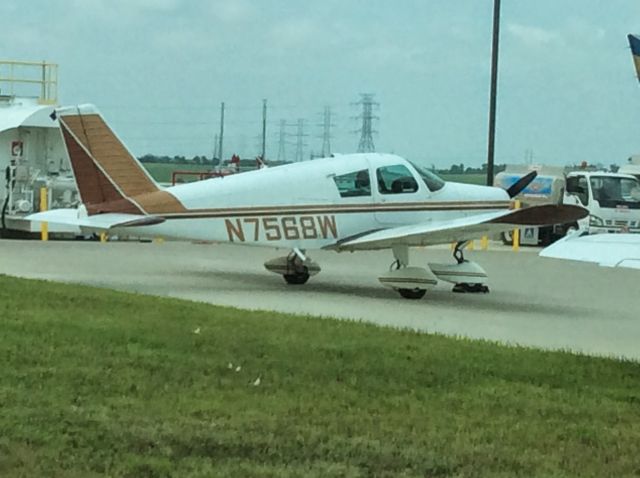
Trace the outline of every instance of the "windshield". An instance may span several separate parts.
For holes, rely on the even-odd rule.
[[[412,162],[410,163],[416,170],[426,185],[428,189],[432,192],[439,190],[445,185],[445,181],[438,176],[434,173],[423,167],[419,166]]]
[[[637,179],[633,178],[598,176],[591,176],[590,183],[592,190],[593,198],[599,202],[601,207],[607,207],[626,206],[634,208],[640,208],[640,184]]]

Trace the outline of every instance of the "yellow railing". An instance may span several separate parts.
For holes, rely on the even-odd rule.
[[[58,65],[54,63],[21,61],[0,60],[0,94],[13,96],[17,94],[21,95],[25,94],[24,89],[19,89],[20,85],[37,85],[38,89],[37,93],[38,101],[42,104],[57,104],[58,84]],[[35,90],[29,92],[35,95]]]

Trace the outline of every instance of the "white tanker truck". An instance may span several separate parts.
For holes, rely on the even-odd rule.
[[[496,175],[495,185],[507,189],[525,174],[533,170],[539,171],[536,179],[516,197],[525,206],[549,203],[581,205],[589,210],[589,216],[577,223],[536,228],[523,228],[520,233],[521,244],[536,245],[547,245],[565,235],[569,230],[579,229],[591,234],[625,232],[640,233],[640,183],[637,178],[629,174],[582,170],[568,171],[559,167],[518,165],[520,166],[508,166],[506,170]],[[503,242],[512,243],[511,234],[502,235]]]

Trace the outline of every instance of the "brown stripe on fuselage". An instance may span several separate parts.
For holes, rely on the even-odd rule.
[[[168,219],[195,219],[233,217],[248,217],[282,215],[327,214],[342,214],[386,212],[420,212],[433,211],[492,210],[509,208],[509,202],[443,202],[433,203],[425,202],[421,203],[369,204],[335,205],[337,204],[290,206],[255,207],[220,208],[216,209],[189,209],[184,212],[174,213],[166,210],[155,212]]]
[[[177,198],[168,192],[159,190],[153,192],[140,195],[135,197],[134,199],[147,213],[160,215],[167,214],[187,213],[188,211],[180,202]]]
[[[321,212],[328,209],[334,211],[364,209],[369,210],[373,209],[381,211],[388,210],[394,211],[399,210],[403,211],[420,210],[475,209],[508,209],[511,205],[511,201],[440,201],[436,202],[432,201],[424,201],[422,202],[371,203],[338,204],[332,203],[326,204],[288,205],[266,206],[244,206],[221,208],[200,208],[188,209],[189,212],[198,214],[207,213],[223,213],[227,212],[240,213],[268,212],[272,211],[279,212],[284,210],[294,212],[300,211],[305,212]]]

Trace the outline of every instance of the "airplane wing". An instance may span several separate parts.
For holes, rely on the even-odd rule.
[[[598,234],[578,237],[574,235],[566,237],[544,249],[540,252],[540,256],[545,257],[597,263],[602,266],[611,267],[622,267],[640,269],[640,234]]]
[[[569,205],[544,205],[515,210],[505,210],[472,215],[464,218],[444,221],[431,221],[414,225],[397,227],[376,231],[350,238],[345,238],[328,248],[340,251],[371,250],[388,248],[399,244],[411,246],[424,246],[464,241],[478,238],[482,236],[510,230],[522,226],[540,226],[573,222],[586,216],[589,212],[582,207]]]
[[[79,214],[79,209],[55,209],[28,215],[25,219],[36,222],[43,222],[75,226],[92,230],[101,231],[105,231],[115,228],[152,225],[162,223],[165,219],[158,216],[129,214],[121,213],[108,213],[82,217]]]

